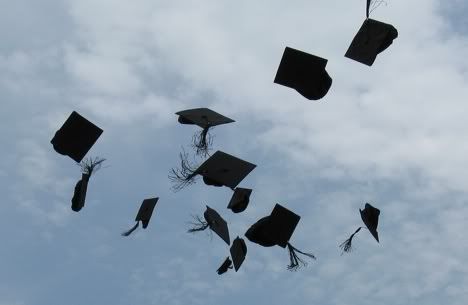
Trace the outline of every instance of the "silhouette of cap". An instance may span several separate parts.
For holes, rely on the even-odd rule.
[[[253,242],[261,245],[267,247],[278,245],[284,248],[286,247],[301,217],[277,203],[270,215],[262,218],[249,228],[245,234],[248,239]]]
[[[153,212],[155,206],[159,199],[158,197],[155,198],[145,199],[142,203],[135,219],[136,222],[141,221],[142,223],[142,227],[145,229],[148,225]]]
[[[283,54],[274,82],[275,83],[294,89],[306,98],[310,100],[317,100],[323,98],[327,93],[332,83],[332,79],[325,69],[327,64],[327,60],[323,58],[313,55],[288,47],[286,47]]]
[[[239,213],[244,211],[247,207],[249,203],[250,196],[252,192],[252,189],[241,188],[237,187],[235,189],[227,208],[232,210],[235,213]]]
[[[360,212],[362,220],[370,232],[379,243],[379,238],[377,230],[378,223],[380,212],[380,210],[374,207],[368,203],[365,204],[365,209],[363,210],[360,209]]]
[[[177,112],[176,114],[179,115],[178,121],[182,124],[194,124],[202,128],[230,123],[235,122],[235,121],[212,110],[207,108],[196,108],[194,109],[190,109]]]
[[[398,36],[398,31],[392,25],[371,19],[366,19],[352,41],[345,55],[345,57],[349,58],[369,66],[372,66],[378,54],[382,52],[389,47]]]
[[[60,129],[55,134],[51,141],[55,151],[60,154],[67,155],[78,163],[81,162],[84,157],[94,144],[103,132],[103,130],[98,127],[74,111],[73,111]]]
[[[228,257],[227,257],[220,267],[217,270],[218,275],[220,275],[226,272],[230,269],[232,269],[232,262],[230,258]]]
[[[256,165],[240,159],[221,151],[217,151],[196,169],[195,173],[203,176],[204,184],[218,186],[226,186],[234,189],[256,166]]]
[[[204,213],[204,217],[210,228],[212,230],[223,240],[229,245],[230,245],[230,239],[228,226],[226,221],[220,216],[218,212],[208,206],[206,206],[206,210]]]
[[[247,252],[247,248],[246,244],[244,240],[238,237],[233,241],[233,243],[230,249],[231,256],[234,264],[235,271],[237,272],[245,259]]]

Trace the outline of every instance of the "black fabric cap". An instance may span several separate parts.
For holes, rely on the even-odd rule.
[[[271,233],[270,216],[267,216],[260,219],[255,223],[246,231],[245,235],[248,240],[252,242],[260,245],[264,247],[270,247],[276,245],[276,241]]]
[[[217,151],[212,155],[194,172],[204,177],[204,182],[208,185],[223,186],[223,185],[234,189],[256,166],[256,165],[240,159],[221,151]]]
[[[235,122],[235,121],[216,112],[207,108],[197,108],[193,109],[190,109],[177,112],[176,115],[179,115],[178,122],[184,124],[194,124],[203,128],[225,124]]]
[[[250,196],[252,192],[252,189],[240,188],[236,188],[227,207],[229,209],[230,209],[235,213],[239,213],[244,211],[247,207],[249,203]]]
[[[63,125],[55,134],[51,142],[56,152],[63,155],[67,155],[78,163],[81,162],[84,157],[100,136],[102,134],[103,130],[98,127],[74,111],[73,111]]]
[[[230,258],[228,257],[227,257],[220,267],[217,270],[218,275],[220,275],[226,272],[230,269],[232,269],[232,262]]]
[[[363,23],[357,34],[355,36],[344,57],[346,57],[367,65],[372,66],[378,54],[382,52],[389,47],[398,36],[398,31],[392,25],[371,19],[366,19]]]
[[[230,245],[230,239],[228,226],[226,221],[220,216],[218,212],[208,206],[205,207],[207,208],[204,213],[204,217],[210,228],[212,230],[223,240],[229,245]]]
[[[332,79],[325,69],[327,63],[326,59],[297,50],[292,48],[286,47],[283,54],[274,82],[294,89],[306,98],[310,100],[317,100],[323,98],[327,93],[332,83]]]
[[[360,209],[360,212],[362,220],[370,232],[379,243],[379,238],[377,230],[378,223],[380,212],[380,210],[374,207],[368,203],[365,204],[365,209],[363,210]]]
[[[136,222],[141,221],[142,223],[142,227],[145,229],[148,225],[153,212],[155,206],[159,199],[159,197],[154,198],[146,199],[145,199],[142,203],[135,219]]]
[[[84,207],[86,198],[87,188],[90,176],[89,174],[84,174],[83,172],[81,179],[76,183],[74,191],[74,194],[71,201],[72,202],[71,209],[76,212],[78,212]]]
[[[244,240],[238,237],[233,241],[233,243],[230,249],[231,256],[234,264],[235,271],[237,272],[245,259],[247,252],[247,248],[246,244]]]
[[[278,245],[284,248],[286,247],[301,217],[277,203],[269,216],[264,217],[259,220],[248,229],[245,235],[250,241],[265,247],[270,247],[276,245]]]

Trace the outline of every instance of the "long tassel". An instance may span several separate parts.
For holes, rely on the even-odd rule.
[[[134,232],[139,226],[139,221],[137,221],[137,223],[129,230],[120,234],[123,236],[128,236]]]
[[[315,260],[316,258],[313,254],[309,253],[306,253],[299,250],[293,246],[289,243],[287,245],[288,247],[290,259],[290,264],[287,266],[288,270],[292,271],[296,271],[302,266],[307,266],[307,263],[300,258],[297,254],[298,253],[299,253]]]
[[[343,250],[342,254],[346,252],[347,253],[351,252],[352,250],[352,240],[355,235],[360,231],[362,227],[359,227],[350,237],[341,244],[338,246]]]
[[[196,154],[203,157],[207,157],[209,155],[209,151],[211,147],[213,139],[211,135],[209,134],[209,130],[211,126],[208,125],[199,132],[195,133],[192,139],[193,144],[192,144],[196,151]]]
[[[179,153],[180,163],[180,168],[171,168],[171,172],[168,176],[169,180],[173,183],[172,190],[175,192],[179,191],[187,186],[195,183],[195,179],[197,174],[195,173],[196,169],[196,166],[192,165],[188,159],[188,153],[184,152]]]
[[[193,217],[195,220],[195,222],[191,222],[190,224],[194,226],[186,232],[191,233],[192,233],[206,230],[209,226],[209,223],[205,221],[199,216],[193,216]]]

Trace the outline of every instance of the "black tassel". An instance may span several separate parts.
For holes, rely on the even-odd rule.
[[[179,154],[180,160],[180,168],[172,168],[171,173],[168,177],[173,184],[172,189],[175,193],[176,192],[182,189],[187,186],[195,183],[195,179],[197,174],[195,173],[196,167],[189,162],[188,158],[188,154],[184,151]]]
[[[196,155],[203,156],[201,157],[206,157],[209,155],[209,151],[211,148],[213,138],[209,132],[209,128],[212,126],[208,125],[199,132],[195,133],[192,139],[192,144],[196,151]]]
[[[199,216],[193,216],[193,217],[195,221],[190,223],[193,227],[186,232],[191,233],[192,233],[205,230],[209,227],[209,223],[204,220]]]
[[[343,250],[342,254],[346,252],[347,253],[351,252],[352,250],[352,240],[355,235],[360,231],[362,227],[359,227],[350,237],[341,244],[340,245],[339,247]]]
[[[315,260],[317,258],[312,254],[303,252],[294,247],[289,243],[287,244],[288,248],[290,257],[290,263],[287,267],[288,270],[292,271],[296,271],[302,266],[307,266],[307,263],[300,258],[297,254],[298,253],[302,254],[306,256]]]
[[[102,165],[102,163],[107,159],[96,157],[94,158],[87,158],[85,159],[79,164],[82,170],[82,173],[88,175],[88,180],[92,173],[100,169]]]
[[[139,226],[139,221],[137,221],[137,223],[129,230],[120,234],[123,236],[128,236],[134,232]]]

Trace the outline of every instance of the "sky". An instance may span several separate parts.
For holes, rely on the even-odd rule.
[[[468,60],[468,4],[462,0],[385,1],[370,17],[396,26],[400,35],[388,49],[379,55],[371,68],[343,56],[365,17],[365,0],[268,1],[50,0],[0,0],[0,123],[0,188],[1,194],[0,305],[77,305],[232,304],[413,305],[465,304],[468,300],[468,269],[465,263],[468,246],[468,183],[466,177],[468,161]],[[179,125],[175,111],[206,106],[237,121],[214,129],[213,151],[221,150],[258,165],[240,186],[254,189],[247,210],[237,215],[226,208],[233,191],[204,185],[202,181],[174,194],[167,174],[178,162],[179,150],[188,149],[195,126]],[[300,249],[314,253],[318,259],[296,272],[287,271],[288,253],[281,247],[264,248],[247,241],[248,254],[240,270],[219,276],[215,273],[230,249],[216,236],[186,233],[192,215],[202,215],[206,204],[215,209],[228,221],[232,239],[243,234],[258,219],[269,214],[276,202],[302,216],[290,243]],[[69,208],[74,186],[82,174],[74,161],[53,151],[50,139],[74,109],[105,130],[88,155],[106,158],[106,165],[91,177],[85,206],[78,214]],[[286,45],[328,59],[327,70],[333,80],[329,93],[320,101],[309,101],[292,89],[272,83]],[[381,210],[378,243],[364,230],[353,241],[354,251],[342,256],[338,245],[362,224],[359,212],[368,201]],[[131,226],[142,199],[160,197],[148,228],[125,238],[119,234]]]

